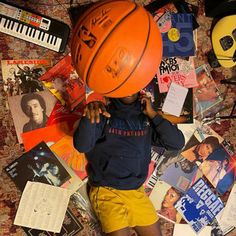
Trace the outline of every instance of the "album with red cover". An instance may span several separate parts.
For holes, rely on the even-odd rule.
[[[73,110],[77,106],[85,101],[85,85],[81,78],[77,74],[71,63],[71,56],[67,55],[54,66],[38,79],[43,82],[44,86],[48,88],[53,95],[62,103],[62,105],[67,107],[68,109]]]

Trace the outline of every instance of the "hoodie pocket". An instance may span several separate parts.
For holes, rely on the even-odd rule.
[[[133,176],[134,178],[134,176],[138,177],[141,173],[141,164],[140,166],[141,161],[138,157],[134,158],[132,158],[124,156],[120,156],[118,157],[113,157],[109,160],[105,169],[104,170],[104,175],[108,177],[123,178],[127,178]]]

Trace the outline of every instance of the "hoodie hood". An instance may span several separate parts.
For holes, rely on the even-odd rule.
[[[111,115],[111,116],[116,117],[122,119],[134,119],[140,115],[144,115],[143,114],[141,110],[141,103],[138,99],[132,103],[130,104],[126,104],[120,101],[120,99],[114,98],[110,100],[109,108]]]
[[[110,102],[108,109],[111,115],[111,117],[109,120],[109,133],[113,133],[122,135],[127,136],[137,136],[144,135],[146,129],[148,125],[147,118],[143,113],[141,110],[141,102],[138,100],[130,104],[125,104],[118,99],[111,99]]]

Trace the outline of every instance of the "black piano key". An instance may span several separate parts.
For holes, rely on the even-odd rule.
[[[34,38],[35,37],[36,29],[35,30],[34,28],[32,37]]]
[[[43,32],[42,39],[41,38],[42,42],[44,40],[45,32]]]
[[[27,27],[25,34],[28,35],[29,27]]]
[[[47,43],[49,43],[49,38],[50,40],[51,36],[50,34],[47,39]]]
[[[42,38],[41,37],[42,32],[41,30],[38,36],[38,39]]]
[[[13,29],[15,22],[13,22],[11,26],[11,30],[13,30]]]
[[[18,32],[21,24],[19,23],[17,27],[16,32]]]
[[[31,27],[29,30],[29,35],[31,38],[32,29]]]
[[[8,20],[6,20],[3,27],[5,28],[7,24]]]
[[[52,36],[50,42],[51,45],[53,42],[53,40],[55,36]]]
[[[57,37],[56,36],[53,43],[55,46],[57,39]]]
[[[6,28],[8,28],[9,29],[11,21],[9,19],[8,22],[6,26]]]
[[[21,33],[22,33],[24,25],[21,25],[20,32]]]

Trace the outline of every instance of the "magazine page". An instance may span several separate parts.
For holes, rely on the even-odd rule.
[[[67,165],[72,169],[79,178],[83,180],[85,177],[86,179],[87,173],[85,167],[86,167],[87,161],[84,153],[81,153],[74,148],[73,141],[73,136],[67,135],[65,135],[65,136],[51,146],[50,145],[50,149],[61,159],[64,160]]]
[[[44,90],[43,84],[37,79],[41,76],[52,66],[51,60],[47,59],[23,59],[21,60],[1,60],[2,76],[3,81],[4,89],[8,96],[12,96],[19,95],[32,92],[38,92]]]
[[[73,110],[77,106],[85,102],[85,85],[81,78],[77,74],[71,63],[71,56],[67,55],[54,66],[38,79],[43,82],[44,86],[48,88],[55,97],[60,101],[62,105],[67,107],[68,109]]]
[[[189,59],[188,60],[176,57],[171,57],[169,58],[163,58],[157,71],[158,84],[160,92],[161,93],[168,92],[171,82],[173,82],[187,88],[190,88],[198,86],[194,64],[194,62],[193,57],[189,57]]]
[[[221,103],[223,99],[218,88],[217,88],[216,84],[211,75],[206,65],[202,65],[196,69],[197,80],[199,85],[198,86],[193,88],[193,93],[194,97],[193,104],[193,109],[194,117],[200,118],[204,118],[207,114],[208,111]]]
[[[178,223],[179,223],[182,217],[180,215],[177,211],[174,206],[174,203],[178,201],[183,194],[179,191],[170,185],[166,183],[163,181],[157,181],[149,197],[153,204],[155,209],[160,217],[162,217],[167,220],[173,223],[177,222]]]
[[[195,163],[199,166],[202,162],[206,160],[211,153],[215,150],[221,146],[219,145],[223,142],[223,138],[219,135],[212,129],[209,126],[205,125],[200,125],[196,130],[185,146],[181,153],[182,156],[190,161]]]
[[[230,189],[234,182],[236,173],[236,166],[235,168],[236,159],[235,154],[228,151],[223,142],[223,143],[216,148],[199,167],[199,168],[206,177],[210,183],[214,186],[217,192],[221,195],[222,195],[227,191]]]

